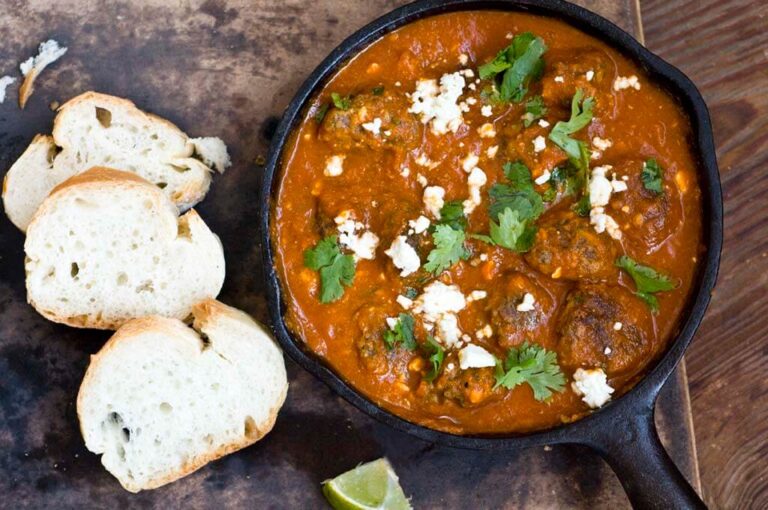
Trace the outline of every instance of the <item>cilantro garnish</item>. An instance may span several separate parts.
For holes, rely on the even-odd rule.
[[[587,98],[582,101],[584,93],[580,88],[575,94],[572,100],[571,107],[571,116],[569,121],[558,121],[547,137],[562,149],[568,156],[570,161],[578,168],[584,171],[588,170],[589,160],[589,150],[585,142],[571,138],[571,135],[584,128],[591,122],[593,116],[594,98]]]
[[[466,236],[464,230],[455,230],[449,225],[441,224],[436,226],[433,235],[433,239],[435,247],[428,253],[427,261],[424,267],[427,271],[437,274],[449,268],[460,260],[465,260],[469,258],[469,252],[464,245]]]
[[[663,192],[662,187],[662,177],[663,173],[662,169],[658,163],[653,157],[644,163],[641,175],[641,179],[645,188],[657,195],[661,194]]]
[[[525,103],[525,108],[524,123],[525,127],[530,127],[533,123],[535,121],[544,117],[547,113],[548,109],[545,105],[541,96],[534,96]]]
[[[536,232],[536,227],[519,218],[519,211],[506,208],[499,216],[499,223],[490,220],[490,237],[494,244],[518,252],[524,252],[529,250],[533,243]]]
[[[397,344],[402,344],[405,349],[410,350],[415,350],[417,346],[414,335],[414,327],[415,323],[414,319],[411,315],[404,313],[400,313],[397,322],[393,328],[385,331],[383,338],[386,346],[388,350],[392,350]]]
[[[330,103],[324,103],[318,107],[314,115],[314,119],[319,125],[323,121],[325,117],[330,106]]]
[[[409,288],[406,288],[405,293],[404,295],[409,299],[414,299],[418,296],[418,292],[417,289],[411,287],[407,287]]]
[[[340,299],[344,292],[344,286],[350,286],[354,280],[355,270],[354,258],[350,255],[342,254],[338,245],[337,236],[332,235],[320,240],[314,248],[308,249],[304,252],[304,263],[306,267],[320,272],[321,285],[320,302],[327,303]]]
[[[646,302],[653,313],[658,312],[659,306],[658,301],[654,294],[661,291],[668,291],[673,289],[677,286],[671,281],[669,277],[648,266],[642,265],[625,255],[616,260],[615,265],[620,268],[625,270],[633,279],[637,289],[635,294]]]
[[[427,342],[425,345],[431,352],[429,358],[429,360],[432,365],[430,372],[428,372],[424,379],[428,382],[432,382],[440,373],[444,359],[445,352],[442,346],[436,342],[431,335],[427,337]]]
[[[493,79],[497,82],[499,91],[499,100],[506,102],[521,102],[528,90],[528,86],[531,81],[541,76],[544,65],[542,56],[547,50],[544,40],[530,32],[516,35],[509,46],[499,52],[492,61],[479,67],[478,72],[481,79]]]
[[[496,370],[496,384],[494,388],[502,386],[508,389],[512,389],[521,384],[526,383],[533,389],[535,400],[542,401],[551,397],[553,391],[562,392],[565,387],[565,378],[557,362],[557,356],[555,352],[547,350],[536,344],[530,344],[526,341],[518,348],[509,349],[506,359],[502,362],[497,359]]]
[[[351,96],[346,96],[342,97],[339,93],[334,92],[330,94],[335,107],[342,110],[348,110],[351,106]]]
[[[457,200],[455,201],[449,201],[444,204],[440,211],[440,219],[437,224],[441,224],[448,225],[455,230],[465,230],[467,226],[467,220],[464,214],[463,205],[461,201]]]

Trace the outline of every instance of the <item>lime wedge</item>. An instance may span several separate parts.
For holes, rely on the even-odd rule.
[[[323,493],[333,508],[337,510],[413,510],[399,483],[398,478],[387,459],[383,458],[372,462],[361,465],[330,480],[323,482]]]

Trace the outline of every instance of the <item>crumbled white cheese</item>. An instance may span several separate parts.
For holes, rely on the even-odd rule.
[[[428,213],[432,215],[435,219],[440,219],[440,211],[444,204],[445,189],[439,186],[429,186],[425,188],[423,196],[423,202]]]
[[[456,344],[462,335],[462,333],[458,325],[458,320],[455,314],[447,313],[440,317],[436,324],[437,330],[436,335],[442,342],[445,346],[452,346]]]
[[[505,35],[505,37],[508,41],[509,40],[513,39],[514,36],[513,33],[509,32]]]
[[[477,331],[476,331],[475,335],[478,339],[489,338],[493,335],[493,331],[490,325],[486,324],[485,326]]]
[[[485,299],[487,296],[487,292],[483,290],[475,290],[470,293],[468,300],[475,301]]]
[[[413,300],[403,295],[398,295],[396,299],[396,302],[403,308],[407,310],[411,308],[413,304]]]
[[[485,117],[490,117],[493,115],[492,106],[490,105],[484,105],[481,109],[481,115]]]
[[[475,167],[470,173],[468,177],[468,184],[469,198],[463,202],[463,209],[465,214],[469,214],[482,202],[481,193],[481,188],[487,183],[487,177],[483,170],[477,167]]]
[[[498,145],[494,145],[494,146],[489,147],[486,152],[486,154],[489,159],[493,159],[496,155],[499,149]]]
[[[471,368],[478,368],[491,367],[495,366],[496,361],[494,356],[482,347],[474,344],[469,344],[459,351],[458,355],[460,368],[464,370]]]
[[[396,326],[398,322],[398,318],[394,317],[388,317],[384,319],[387,325],[390,329],[394,329]]]
[[[346,220],[339,221],[341,216],[336,218],[337,228],[339,235],[338,239],[340,244],[346,247],[352,251],[356,259],[364,259],[373,260],[375,257],[375,251],[379,243],[379,237],[368,231],[364,231],[366,225],[349,218],[349,213]],[[363,230],[362,234],[358,233]],[[348,213],[347,211],[341,214]]]
[[[624,77],[620,76],[616,78],[613,84],[613,89],[616,91],[624,90],[630,88],[637,90],[641,90],[641,85],[637,76],[636,75],[632,75],[628,77]]]
[[[4,102],[6,95],[6,89],[8,86],[16,81],[16,77],[7,76],[3,76],[0,80],[0,105]]]
[[[471,69],[464,69],[458,72],[468,78],[473,78],[475,75],[473,70]]]
[[[610,347],[606,346],[604,350],[604,354],[606,355],[610,355],[612,353],[612,349]]]
[[[466,99],[466,104],[470,105],[474,105],[477,103],[477,99],[473,97],[470,97]],[[470,84],[470,88],[472,85],[473,84]]]
[[[373,119],[373,121],[362,124],[363,129],[368,131],[375,135],[380,134],[380,130],[382,125],[381,119],[377,117]]]
[[[611,165],[606,165],[593,168],[589,184],[590,203],[591,207],[599,207],[606,206],[608,203],[613,189],[611,183],[606,176],[606,172],[612,169]]]
[[[550,180],[551,176],[551,172],[547,169],[545,169],[543,173],[538,177],[534,180],[535,184],[540,185],[542,185],[546,183]]]
[[[428,185],[428,181],[426,177],[422,174],[418,173],[416,178],[417,182],[423,187],[425,187]]]
[[[323,173],[327,176],[340,176],[343,172],[343,162],[346,156],[340,155],[334,155],[326,159],[326,165]]]
[[[621,322],[615,322],[613,325],[613,329],[616,331],[620,331],[622,329],[623,325]]]
[[[454,370],[455,368],[455,367],[454,363],[451,362],[446,365],[446,368],[449,372]]]
[[[459,55],[458,60],[460,65],[464,66],[468,63],[469,59],[468,55],[462,53],[462,54]]]
[[[541,152],[546,149],[546,140],[543,136],[539,135],[533,140],[534,152],[537,152],[535,153]]]
[[[470,90],[475,91],[476,89],[476,85],[474,83],[471,83],[467,86]],[[474,98],[469,98],[472,99]]]
[[[481,261],[487,261],[488,259],[488,255],[485,253],[481,253],[479,257]]]
[[[607,378],[602,369],[597,368],[586,370],[578,368],[573,376],[574,380],[571,385],[574,392],[578,395],[583,397],[582,399],[586,404],[592,408],[599,408],[610,400],[614,390],[607,382]]]
[[[590,70],[586,72],[586,77],[587,81],[592,81],[592,78],[593,80],[595,74],[593,70]]]
[[[460,110],[464,113],[468,113],[470,110],[469,105],[464,101],[463,101],[459,103],[459,106]]]
[[[415,220],[409,220],[409,226],[413,231],[413,233],[417,234],[421,234],[429,228],[431,221],[426,217],[421,215]]]
[[[67,52],[67,47],[61,47],[57,41],[51,39],[40,44],[38,50],[38,56],[31,57],[21,64],[20,68],[22,75],[27,76],[32,72],[39,74],[46,67],[57,60]]]
[[[538,125],[543,128],[546,128],[550,126],[550,123],[543,119],[541,119],[538,121]]]
[[[603,139],[599,137],[595,136],[592,140],[592,145],[597,149],[601,151],[605,151],[613,145],[611,140],[607,139]]]
[[[590,224],[594,225],[595,232],[600,233],[607,232],[613,239],[620,240],[622,237],[622,233],[618,224],[611,216],[605,213],[604,207],[593,207],[590,212]]]
[[[476,130],[481,138],[492,138],[496,136],[496,132],[493,123],[485,123]]]
[[[525,293],[523,299],[521,303],[517,305],[516,310],[522,312],[527,312],[535,310],[534,303],[535,305],[535,300],[534,296],[530,293]]]
[[[477,155],[470,153],[461,161],[461,165],[463,170],[467,173],[471,172],[477,165],[479,161],[479,157]]]
[[[436,167],[439,163],[432,160],[424,153],[420,153],[414,161],[417,165],[431,169]]]
[[[625,180],[620,180],[616,179],[615,173],[612,178],[611,183],[613,193],[625,192],[629,188]]]
[[[395,238],[388,250],[384,253],[391,258],[395,267],[401,270],[400,276],[405,277],[417,271],[421,264],[418,254],[414,248],[407,242],[407,237],[402,235]]]
[[[426,321],[434,323],[443,315],[447,313],[456,313],[462,310],[466,307],[466,299],[460,289],[457,285],[448,285],[438,281],[434,281],[426,286],[423,290],[422,294],[418,296],[414,303],[414,310],[416,313],[423,314]]]
[[[404,177],[408,177],[410,174],[410,169],[407,167],[402,167],[400,173],[400,175]]]
[[[556,76],[554,79],[555,82],[560,83],[564,83],[564,77],[560,76]]]
[[[429,124],[433,134],[443,135],[449,132],[456,132],[463,122],[462,112],[457,102],[462,93],[466,83],[461,73],[457,72],[443,75],[440,79],[439,88],[436,80],[421,80],[417,82],[416,90],[411,95],[412,104],[408,111],[420,115],[422,124]]]

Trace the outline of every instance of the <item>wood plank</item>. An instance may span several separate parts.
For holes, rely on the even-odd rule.
[[[512,452],[474,452],[437,447],[384,427],[342,401],[316,380],[289,361],[290,394],[273,433],[259,444],[217,462],[168,487],[134,496],[125,493],[83,446],[77,427],[73,401],[90,354],[98,351],[108,334],[74,330],[47,322],[24,303],[22,236],[3,216],[0,225],[0,425],[0,494],[21,506],[38,507],[55,500],[62,507],[116,506],[130,508],[193,506],[199,508],[294,508],[323,506],[318,483],[363,461],[387,454],[394,464],[418,508],[443,507],[519,508],[524,507],[627,508],[627,500],[614,474],[597,456],[584,448],[560,447]],[[352,3],[331,0],[274,2],[267,0],[148,1],[116,4],[108,10],[97,0],[20,1],[0,17],[0,75],[12,70],[50,35],[71,48],[64,59],[44,72],[24,113],[15,108],[15,91],[0,109],[0,169],[7,169],[36,133],[49,131],[53,113],[47,106],[91,88],[131,98],[140,105],[168,118],[195,136],[217,134],[229,142],[235,166],[215,181],[212,191],[198,210],[224,242],[229,273],[222,298],[265,321],[254,197],[260,181],[260,169],[251,163],[267,152],[267,133],[305,76],[347,34],[402,2],[368,0]],[[684,371],[678,371],[664,390],[657,413],[663,439],[683,471],[695,482],[695,457],[692,450]],[[628,30],[640,30],[634,1],[593,0],[580,2],[607,15]]]
[[[661,0],[642,0],[648,47],[688,74],[700,88],[710,108],[713,121],[725,201],[725,240],[719,280],[706,318],[687,356],[704,498],[712,508],[768,508],[768,455],[768,379],[765,368],[768,357],[768,300],[764,297],[768,286],[768,223],[766,219],[768,185],[768,58],[768,3],[731,0],[684,0],[676,2]]]

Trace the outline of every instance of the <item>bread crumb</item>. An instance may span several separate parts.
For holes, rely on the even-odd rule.
[[[51,39],[40,44],[37,56],[28,59],[20,65],[21,73],[26,77],[19,90],[19,105],[22,110],[25,106],[34,89],[34,82],[37,77],[47,66],[56,61],[67,52],[67,47],[61,47],[57,41]]]
[[[0,105],[4,102],[6,95],[6,88],[17,80],[15,77],[7,76],[3,76],[0,80]]]
[[[200,138],[192,138],[190,141],[194,147],[195,154],[199,156],[203,163],[212,168],[215,168],[219,173],[223,173],[232,164],[225,144],[219,137],[202,137]]]

